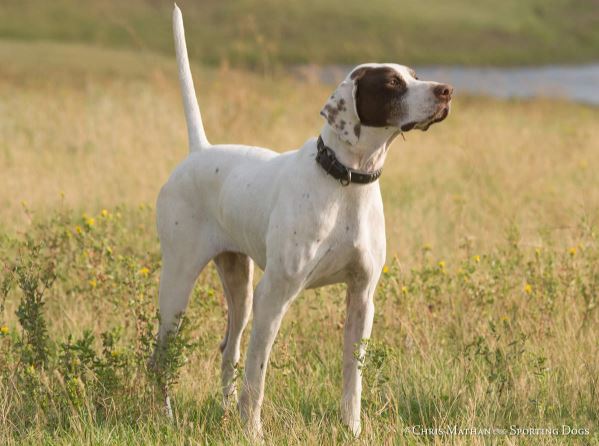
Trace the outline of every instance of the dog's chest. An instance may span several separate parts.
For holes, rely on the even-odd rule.
[[[290,229],[281,232],[278,262],[286,275],[305,277],[306,286],[310,287],[339,282],[345,282],[356,275],[369,275],[384,262],[385,250],[384,218],[381,210],[374,201],[369,203],[337,202],[321,208],[319,213],[308,212],[307,218],[303,219],[296,216],[299,220],[282,226]]]

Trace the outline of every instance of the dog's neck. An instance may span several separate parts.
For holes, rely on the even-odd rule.
[[[333,129],[326,123],[321,132],[321,136],[325,145],[333,150],[338,160],[347,167],[358,170],[362,172],[372,172],[383,167],[389,146],[394,137],[399,133],[397,129],[392,127],[375,127],[361,126],[360,135],[358,142],[354,146],[341,140]]]

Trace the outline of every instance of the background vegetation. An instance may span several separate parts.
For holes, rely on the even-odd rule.
[[[200,277],[188,310],[186,328],[170,357],[176,422],[166,421],[146,362],[156,327],[156,300],[160,261],[152,208],[158,190],[176,164],[187,155],[186,134],[174,61],[170,51],[170,4],[100,2],[76,8],[67,2],[0,3],[0,30],[11,39],[0,39],[0,444],[239,444],[245,442],[237,415],[220,410],[218,345],[226,327],[226,309],[215,271],[210,267]],[[374,332],[364,369],[364,433],[354,444],[487,444],[495,441],[516,444],[599,444],[599,245],[598,108],[552,100],[504,101],[458,95],[449,119],[425,133],[411,132],[393,143],[381,182],[387,223],[388,261],[377,293]],[[274,66],[300,47],[292,61],[331,61],[339,35],[311,46],[296,35],[274,39],[271,29],[293,29],[320,7],[343,12],[348,23],[368,22],[375,10],[349,3],[346,8],[308,3],[305,12],[296,4],[239,2],[236,7],[205,3],[211,20],[199,13],[200,7],[182,2],[196,60],[218,63],[217,67],[192,67],[208,133],[212,142],[240,142],[290,150],[316,134],[323,122],[317,113],[332,86],[300,82],[268,68],[260,74],[230,68],[235,65]],[[338,286],[303,293],[290,310],[274,348],[268,379],[264,416],[268,444],[341,444],[353,442],[339,420],[344,289]],[[589,430],[589,435],[505,437],[501,436],[418,437],[403,430],[413,425],[493,428],[570,426]],[[273,51],[253,41],[239,53],[229,36],[239,32],[230,16],[268,5],[273,24],[255,23],[267,43],[291,46]],[[447,27],[458,17],[460,1],[433,11],[411,1],[404,9],[429,24],[445,15]],[[503,22],[503,15],[482,2],[462,17],[486,32]],[[360,49],[347,41],[342,62],[373,57],[387,45],[373,40]],[[514,24],[525,20],[534,3],[492,5]],[[575,2],[542,2],[554,11],[578,15]],[[463,47],[453,47],[455,61],[485,61]],[[208,30],[189,23],[231,25],[207,41]],[[275,6],[294,12],[284,28]],[[584,50],[564,52],[564,60],[584,60]],[[549,19],[539,21],[539,27],[572,26]],[[587,6],[580,20],[592,20],[594,10]],[[597,32],[579,25],[579,36]],[[325,27],[311,27],[310,40]],[[427,27],[423,39],[435,34]]]
[[[583,62],[596,59],[599,42],[599,4],[593,0],[508,0],[498,1],[454,0],[446,3],[430,0],[408,1],[386,0],[353,1],[341,0],[239,0],[231,1],[209,0],[180,0],[179,4],[184,12],[192,59],[215,65],[228,63],[232,65],[268,69],[284,64],[355,64],[369,60],[402,61],[407,64],[473,64],[502,65]],[[29,41],[39,39],[99,44],[106,46],[170,53],[172,46],[170,15],[172,2],[164,0],[106,0],[81,3],[74,0],[4,0],[0,5],[0,37]]]

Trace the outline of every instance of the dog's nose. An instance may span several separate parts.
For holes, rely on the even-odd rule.
[[[448,100],[451,99],[451,96],[453,92],[453,88],[451,85],[447,84],[440,84],[436,86],[435,86],[433,91],[435,96],[440,99],[444,100]]]

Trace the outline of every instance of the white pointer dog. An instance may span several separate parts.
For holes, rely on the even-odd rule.
[[[385,260],[386,246],[383,208],[378,180],[391,140],[400,133],[414,128],[423,130],[448,116],[452,86],[419,80],[412,69],[398,64],[363,64],[352,70],[329,98],[321,112],[326,120],[319,139],[311,138],[298,150],[281,154],[262,148],[239,145],[211,145],[206,138],[189,66],[181,12],[175,5],[173,19],[176,53],[191,153],[175,170],[160,191],[157,202],[157,225],[163,259],[159,296],[160,326],[154,359],[177,328],[198,275],[211,259],[215,263],[223,286],[228,308],[227,330],[222,343],[222,387],[226,406],[236,401],[235,372],[240,356],[240,339],[253,309],[253,323],[242,388],[238,406],[247,430],[254,438],[262,435],[260,416],[269,354],[284,315],[296,296],[304,289],[342,282],[347,284],[347,315],[344,333],[342,419],[356,436],[360,433],[361,374],[358,363],[365,353],[365,341],[371,334],[374,308],[373,295]],[[265,272],[252,293],[253,262]]]

